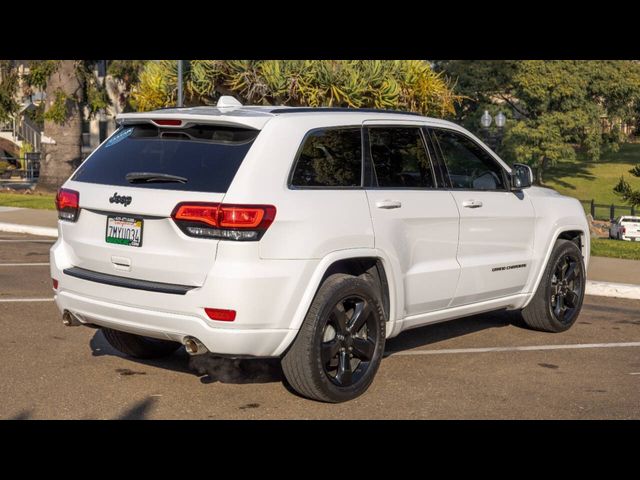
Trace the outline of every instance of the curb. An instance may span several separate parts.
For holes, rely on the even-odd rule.
[[[640,300],[640,285],[615,283],[596,281],[587,281],[585,292],[585,294],[589,295],[610,297]]]
[[[57,238],[58,236],[58,228],[52,228],[19,224],[5,223],[0,222],[0,231],[15,233],[22,233],[40,236],[54,237]]]

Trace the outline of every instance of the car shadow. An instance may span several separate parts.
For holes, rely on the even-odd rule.
[[[281,382],[287,390],[292,391],[285,379],[279,358],[257,359],[236,359],[207,354],[191,356],[182,348],[168,357],[160,359],[138,359],[124,355],[109,345],[101,331],[97,330],[89,343],[93,356],[113,355],[140,365],[145,365],[198,376],[202,384],[222,383],[235,384],[252,384]],[[524,327],[521,317],[517,312],[499,311],[462,318],[409,330],[386,342],[385,357],[397,352],[421,347],[486,329],[506,327],[512,325]],[[140,418],[142,410],[148,409],[152,404],[149,400],[122,417],[131,418]],[[122,375],[144,374],[144,372],[120,368],[116,370]]]
[[[526,328],[521,316],[518,312],[502,310],[457,319],[407,330],[396,337],[387,340],[384,357],[388,356],[393,353],[425,346],[487,329],[507,327],[511,325]]]
[[[178,349],[173,355],[160,359],[140,359],[127,356],[113,348],[108,342],[100,330],[96,330],[96,332],[89,342],[93,357],[107,355],[116,356],[141,365],[146,365],[178,372],[192,374],[198,376],[202,384],[220,383],[243,384],[280,382],[284,378],[279,359],[233,359],[212,354],[189,356],[183,348]],[[131,375],[143,372],[138,372],[127,369],[117,369],[121,375]]]

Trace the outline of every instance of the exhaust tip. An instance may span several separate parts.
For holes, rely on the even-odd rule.
[[[207,353],[208,349],[197,339],[193,337],[187,337],[183,340],[183,344],[188,354],[193,355],[197,355]]]
[[[63,314],[62,319],[63,325],[68,327],[77,326],[81,325],[81,323],[70,311],[66,310],[65,310]]]

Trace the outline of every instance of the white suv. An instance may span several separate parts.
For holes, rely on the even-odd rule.
[[[577,200],[531,185],[531,169],[520,164],[512,170],[472,134],[450,122],[399,112],[327,108],[249,107],[224,97],[217,107],[180,108],[119,115],[119,129],[86,159],[58,193],[59,238],[51,250],[51,268],[56,300],[65,324],[99,326],[113,347],[136,358],[169,355],[183,344],[190,354],[212,353],[234,357],[280,357],[287,382],[304,397],[331,402],[347,401],[363,393],[371,383],[383,356],[385,340],[411,328],[497,309],[521,310],[526,323],[533,328],[558,333],[574,324],[583,300],[590,241],[585,213]]]

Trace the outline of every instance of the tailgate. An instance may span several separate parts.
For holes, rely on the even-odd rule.
[[[177,203],[185,200],[213,202],[221,201],[225,194],[128,188],[98,185],[79,182],[68,182],[65,187],[80,192],[80,213],[76,223],[59,221],[63,241],[70,250],[74,266],[93,271],[143,280],[194,286],[202,285],[215,260],[218,240],[192,238],[183,234],[170,217]],[[116,237],[127,237],[121,233],[112,231],[117,219],[111,220],[112,230],[107,232],[108,217],[119,217],[124,220],[120,225],[126,224],[131,218],[140,230],[140,241],[112,243]],[[132,199],[128,205],[110,202],[113,196]],[[108,242],[107,233],[111,234]]]

